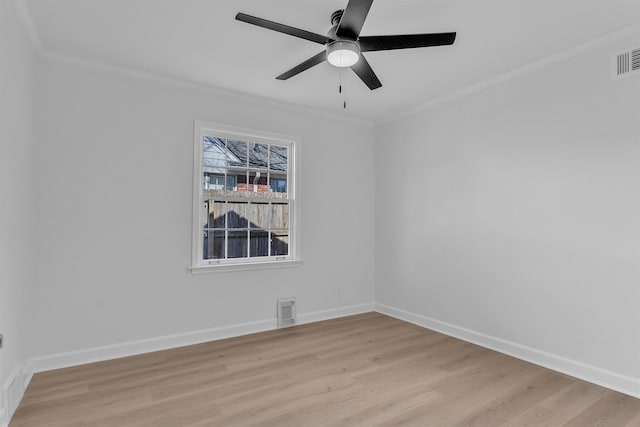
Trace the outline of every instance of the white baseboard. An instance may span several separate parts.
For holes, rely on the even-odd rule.
[[[543,366],[623,393],[640,398],[640,380],[580,362],[461,327],[397,308],[377,303],[369,303],[313,312],[298,314],[298,325],[374,311],[433,330]],[[276,318],[159,337],[33,358],[29,360],[24,370],[24,389],[28,386],[34,373],[155,351],[178,347],[276,329],[277,323]],[[7,427],[7,420],[3,420],[0,408],[0,427]]]
[[[383,304],[376,303],[374,311],[405,321],[466,341],[554,370],[599,385],[636,397],[640,399],[640,379],[624,375],[550,353],[451,324]]]
[[[298,324],[303,324],[315,322],[359,314],[370,312],[374,311],[374,304],[372,301],[371,303],[348,306],[332,309],[313,312],[308,313],[298,314]]]
[[[275,318],[266,320],[245,323],[163,336],[158,337],[103,346],[31,358],[27,365],[27,372],[31,374],[39,372],[96,362],[183,346],[270,330],[277,326]]]
[[[139,354],[196,344],[276,329],[278,321],[274,318],[264,320],[201,330],[134,341],[38,357],[30,359],[25,369],[28,382],[34,373],[107,360]],[[307,313],[298,314],[298,324],[302,324],[373,311],[373,303],[369,303]]]

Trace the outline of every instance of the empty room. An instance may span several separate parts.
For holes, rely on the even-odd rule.
[[[409,426],[443,427],[590,426],[640,427],[640,0],[0,0],[0,427]]]

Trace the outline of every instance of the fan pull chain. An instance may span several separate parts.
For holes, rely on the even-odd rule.
[[[339,93],[343,95],[343,108],[346,109],[346,94],[343,92],[342,87],[342,76],[343,70],[344,69],[340,68],[340,80],[339,89]]]

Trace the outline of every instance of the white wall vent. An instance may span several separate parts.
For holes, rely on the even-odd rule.
[[[4,411],[3,417],[5,422],[10,421],[13,415],[17,409],[24,394],[24,389],[23,378],[21,370],[18,370],[7,380],[0,390],[1,400]]]
[[[628,49],[619,52],[612,56],[612,77],[617,80],[635,75],[640,74],[640,47],[636,48]]]
[[[296,325],[296,298],[283,298],[277,300],[277,324],[278,328],[282,328]]]

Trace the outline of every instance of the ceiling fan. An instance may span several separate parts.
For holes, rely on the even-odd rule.
[[[237,20],[314,42],[326,46],[324,50],[275,78],[281,80],[286,80],[326,60],[331,64],[337,67],[350,67],[361,80],[372,90],[379,88],[382,84],[361,52],[403,49],[447,45],[453,44],[456,37],[456,32],[440,33],[396,35],[360,36],[360,32],[372,4],[373,0],[349,0],[346,9],[333,12],[331,16],[331,27],[326,36],[242,13],[236,15]]]

